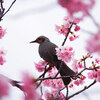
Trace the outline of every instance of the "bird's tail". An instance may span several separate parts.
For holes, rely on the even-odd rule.
[[[58,65],[56,66],[59,71],[60,75],[63,76],[69,76],[65,78],[62,78],[63,81],[65,85],[68,85],[70,83],[72,75],[73,76],[75,76],[75,72],[73,72],[64,62],[58,61],[60,62],[56,64]],[[60,67],[60,71],[59,69]]]

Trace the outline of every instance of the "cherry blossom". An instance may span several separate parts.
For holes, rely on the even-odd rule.
[[[67,86],[70,88],[74,88],[75,84],[76,86],[83,85],[85,82],[86,77],[82,75],[80,75],[80,77],[75,80],[72,80],[70,84]]]
[[[38,63],[34,63],[36,68],[38,71],[39,72],[43,72],[45,68],[45,67],[47,64],[47,62],[45,61],[39,61]]]
[[[9,90],[10,88],[8,83],[9,83],[8,79],[7,79],[1,75],[0,74],[0,100],[1,100],[1,98],[2,98],[9,95]]]
[[[79,31],[80,30],[80,26],[76,25],[74,31]]]
[[[56,25],[56,30],[57,32],[66,36],[68,34],[69,30],[70,26],[71,28],[72,23],[76,25],[75,29],[73,30],[77,31],[81,28],[76,24],[79,23],[79,20],[75,18],[72,18],[72,19],[66,16],[64,19],[64,23],[60,26]]]
[[[83,67],[82,62],[77,61],[79,60],[74,59],[72,65],[73,71],[77,73],[78,73],[78,69],[80,68],[84,68],[84,65]]]
[[[91,35],[90,39],[88,41],[87,39],[87,43],[86,50],[91,54],[92,53],[96,53],[100,54],[100,33],[96,34]]]
[[[51,92],[47,91],[45,93],[45,99],[48,100],[54,100],[56,98],[58,100],[65,100],[65,97],[63,93],[61,91],[57,96],[57,90],[51,90]]]
[[[71,36],[69,38],[70,41],[73,41],[77,39],[78,38],[80,37],[78,36],[77,36],[74,34],[75,33],[71,31],[72,26],[74,25],[75,26],[74,31],[79,31],[80,30],[80,26],[79,26],[76,24],[80,22],[80,19],[76,18],[70,18],[66,16],[64,19],[64,22],[61,26],[57,25],[56,26],[56,31],[60,34],[62,34],[66,36],[70,33],[71,33]]]
[[[64,85],[62,79],[53,79],[55,80],[47,79],[49,80],[44,80],[43,82],[44,86],[46,86],[50,87],[54,89],[58,89],[59,88],[60,89],[64,87]],[[47,77],[55,77],[57,73],[57,69],[53,68],[51,73],[48,73]],[[60,76],[59,74],[58,77]]]
[[[84,79],[85,81],[86,77],[82,75],[80,75],[82,76],[78,79],[74,81],[74,84],[78,86],[81,85],[83,85],[85,83]]]
[[[57,32],[66,36],[68,34],[69,30],[68,31],[69,27],[70,29],[71,23],[69,19],[64,19],[65,22],[63,22],[65,23],[60,26],[56,25],[56,30]]]
[[[88,77],[89,79],[93,79],[97,81],[98,82],[100,82],[100,70],[93,70],[89,72],[88,73]]]
[[[6,50],[5,52],[2,48],[0,51],[0,65],[2,65],[6,62],[5,58]]]
[[[34,84],[35,79],[31,77],[28,73],[23,73],[23,79],[22,83],[23,83],[22,89],[25,95],[25,100],[39,100],[40,96],[37,92],[36,90],[35,83]]]
[[[60,48],[56,48],[56,54],[59,60],[61,60],[65,62],[66,63],[70,62],[72,59],[74,55],[74,52],[72,47],[68,47],[67,45],[67,47],[61,46]]]
[[[1,40],[4,35],[5,35],[6,31],[6,30],[3,29],[1,25],[0,28],[0,38]]]
[[[76,39],[80,37],[75,35],[73,36],[69,36],[69,40],[72,41],[76,40]]]
[[[98,64],[100,64],[100,58],[95,58],[95,62]]]
[[[94,6],[95,2],[94,0],[86,0],[88,1],[84,0],[58,0],[58,2],[63,8],[67,9],[67,10],[69,14],[69,15],[73,17],[75,13],[81,12],[82,13],[82,17],[87,16],[85,15],[89,15],[87,13],[89,9],[90,9]]]

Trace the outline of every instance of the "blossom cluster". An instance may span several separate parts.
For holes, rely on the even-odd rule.
[[[27,73],[23,73],[23,78],[22,82],[23,84],[22,89],[25,95],[25,100],[39,100],[40,99],[40,95],[37,93],[35,83],[35,79],[32,77]]]
[[[93,69],[94,70],[90,70],[88,73],[88,77],[89,79],[93,79],[97,81],[98,82],[100,82],[100,64],[99,66],[100,62],[100,58],[95,58],[95,61],[92,61],[92,66],[89,67],[89,69]]]
[[[87,40],[87,44],[86,49],[90,54],[92,53],[96,53],[100,54],[100,32],[97,34],[92,34],[89,40]]]
[[[58,0],[58,2],[63,8],[64,6],[65,10],[66,8],[69,14],[69,16],[73,17],[75,14],[76,13],[81,12],[82,14],[81,18],[83,18],[83,17],[88,15],[88,13],[87,13],[89,9],[90,9],[94,6],[95,2],[95,0]]]
[[[1,49],[0,52],[0,65],[2,65],[6,62],[5,57],[6,52],[5,51]]]
[[[71,33],[71,36],[69,37],[70,41],[72,41],[78,38],[80,36],[76,36],[73,31],[72,33],[71,31],[72,25],[75,25],[74,31],[79,31],[80,29],[80,27],[76,24],[80,22],[80,19],[76,18],[71,18],[73,19],[66,17],[64,19],[64,24],[60,25],[62,26],[56,25],[56,31],[60,34],[62,34],[66,36],[70,33]]]
[[[82,62],[75,59],[73,59],[72,67],[74,72],[78,73],[78,70],[82,68],[84,68],[84,65],[83,67]]]
[[[60,48],[56,48],[56,54],[59,60],[61,60],[65,62],[66,63],[70,62],[72,59],[74,55],[74,52],[72,47],[68,47],[62,46]]]
[[[61,91],[58,96],[57,94],[57,90],[51,90],[51,92],[47,91],[45,93],[45,99],[48,100],[54,100],[56,96],[56,100],[65,100],[65,97],[63,93]]]
[[[46,64],[47,66],[47,62],[45,61],[40,60],[38,63],[34,63],[36,68],[38,71],[39,72],[43,72],[45,69]]]
[[[75,80],[72,80],[70,84],[69,83],[69,88],[73,88],[76,84],[76,86],[83,85],[85,82],[86,77],[82,75],[80,75],[80,77]]]
[[[10,88],[8,82],[9,82],[8,79],[7,80],[4,76],[0,75],[0,100],[4,97],[9,95],[9,90]]]
[[[6,30],[3,29],[1,25],[0,28],[0,38],[1,40],[4,35],[5,35],[6,31]]]
[[[93,79],[97,81],[98,82],[100,82],[100,70],[90,70],[92,71],[88,72],[88,77],[89,79]]]
[[[53,80],[49,79],[48,80],[44,80],[43,82],[44,86],[46,86],[50,87],[54,89],[59,89],[57,88],[62,89],[64,86],[62,79],[53,79],[55,80],[51,79]],[[48,73],[47,76],[48,77],[52,77],[52,78],[56,76],[57,72],[58,72],[56,68],[52,68],[52,72]],[[58,77],[60,76],[59,74]]]

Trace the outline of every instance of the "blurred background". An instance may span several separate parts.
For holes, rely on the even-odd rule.
[[[38,44],[30,44],[29,42],[36,39],[39,35],[44,35],[50,38],[51,41],[55,43],[59,46],[62,44],[64,37],[63,35],[59,35],[55,29],[55,24],[59,25],[63,24],[63,18],[67,15],[67,11],[63,8],[57,3],[57,0],[16,0],[15,4],[13,6],[8,13],[4,16],[2,21],[0,22],[0,26],[7,30],[5,31],[7,32],[5,36],[0,41],[0,48],[2,48],[7,51],[6,57],[6,61],[8,61],[2,66],[0,66],[0,73],[12,79],[17,80],[21,80],[23,71],[27,71],[35,77],[38,77],[40,73],[37,72],[34,67],[34,62],[37,62],[42,59],[39,57],[38,50]],[[76,58],[78,59],[87,53],[85,50],[86,41],[89,37],[91,33],[90,34],[81,30],[76,34],[80,35],[80,38],[70,43],[69,41],[65,44],[68,45],[73,46],[76,51]],[[98,83],[86,91],[78,95],[71,99],[72,100],[99,100],[100,96],[100,91],[99,87],[100,87],[99,83]],[[83,21],[79,23],[80,27],[85,30],[95,33],[97,32],[97,29],[92,21],[89,17],[86,17]],[[18,88],[14,87],[11,86],[10,92],[10,97],[5,98],[2,100],[22,100],[23,98],[23,94]],[[95,0],[96,2],[95,6],[93,8],[90,12],[95,19],[99,24],[100,20],[100,0]],[[12,1],[13,0],[4,0],[4,6],[6,9],[11,5]],[[72,89],[69,91],[73,91],[77,89]],[[72,92],[69,93],[72,94]]]

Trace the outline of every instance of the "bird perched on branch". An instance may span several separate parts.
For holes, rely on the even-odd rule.
[[[68,85],[69,84],[71,80],[71,76],[75,76],[75,74],[63,61],[59,60],[58,59],[57,57],[55,48],[59,47],[58,46],[51,42],[47,37],[43,36],[39,36],[36,40],[29,42],[32,43],[38,43],[39,45],[39,51],[40,57],[44,59],[44,60],[52,65],[53,65],[58,69],[61,76],[68,76],[70,77],[62,78],[62,79],[65,85]]]

